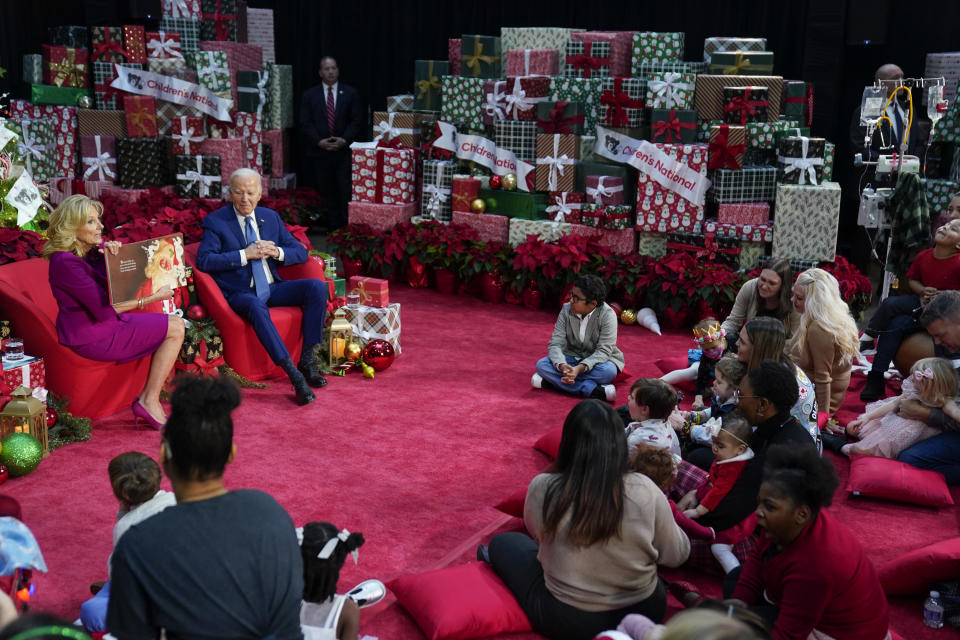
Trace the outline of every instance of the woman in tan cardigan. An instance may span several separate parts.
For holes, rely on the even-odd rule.
[[[852,360],[858,355],[858,330],[847,305],[840,296],[838,283],[834,276],[819,268],[813,268],[801,273],[794,284],[792,300],[796,311],[801,314],[799,326],[789,346],[789,355],[813,382],[820,411],[833,414],[842,403],[850,381]]]
[[[791,300],[791,287],[793,280],[793,273],[789,261],[785,259],[776,259],[770,261],[761,271],[759,276],[744,283],[737,295],[732,309],[722,324],[722,329],[730,345],[734,344],[741,329],[748,321],[757,316],[770,316],[783,322],[788,340],[794,334],[799,321],[799,316],[794,310]]]

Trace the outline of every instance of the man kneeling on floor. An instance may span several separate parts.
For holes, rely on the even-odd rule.
[[[591,397],[612,402],[616,399],[616,391],[612,383],[617,374],[624,369],[624,356],[617,346],[617,313],[605,302],[606,286],[602,279],[594,275],[581,275],[575,281],[569,295],[569,300],[561,309],[548,345],[548,356],[538,360],[531,383],[534,388],[550,388],[585,397]]]

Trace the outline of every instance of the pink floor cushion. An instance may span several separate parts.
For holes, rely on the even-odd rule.
[[[503,500],[499,504],[495,505],[495,508],[508,515],[522,518],[524,514],[524,507],[527,490],[527,485],[519,489]]]
[[[881,584],[888,595],[907,595],[924,593],[937,581],[956,578],[960,573],[960,537],[956,537],[914,550],[883,566],[879,571]]]
[[[555,459],[558,453],[562,434],[562,426],[542,436],[534,445],[534,448],[544,453],[550,457]]]
[[[511,592],[487,563],[478,562],[397,578],[388,584],[402,606],[410,613],[429,640],[455,640],[484,637],[504,633],[531,631],[530,623]]]
[[[850,474],[846,489],[855,495],[896,501],[933,507],[943,507],[952,506],[954,502],[943,475],[933,471],[919,469],[899,461],[875,456],[858,455],[851,458]]]
[[[677,357],[659,358],[653,364],[660,370],[662,374],[666,374],[672,371],[680,369],[685,369],[690,366],[687,356],[675,356]],[[673,385],[676,388],[690,393],[694,390],[696,381],[695,379],[690,379],[679,382]]]

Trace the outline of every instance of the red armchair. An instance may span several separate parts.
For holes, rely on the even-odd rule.
[[[92,418],[100,418],[128,408],[145,383],[151,358],[146,358],[123,364],[90,360],[78,355],[72,349],[60,345],[55,324],[58,308],[48,283],[48,261],[38,258],[10,263],[0,267],[0,313],[11,322],[14,334],[23,339],[26,353],[45,358],[47,387],[55,395],[70,398],[68,409],[72,414]]]
[[[194,281],[198,298],[216,324],[222,334],[225,361],[234,371],[252,380],[261,380],[284,375],[282,369],[274,364],[258,339],[251,325],[238,315],[230,308],[213,278],[196,267],[196,258],[199,242],[185,247],[185,261],[193,267]],[[270,310],[271,317],[294,362],[299,359],[302,346],[302,310],[295,307],[275,307]],[[290,280],[295,279],[312,278],[327,282],[332,300],[334,283],[326,279],[323,268],[313,259],[308,258],[304,264],[280,267],[279,271],[282,278]]]

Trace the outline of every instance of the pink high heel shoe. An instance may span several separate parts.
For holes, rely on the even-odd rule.
[[[135,417],[135,423],[141,419],[147,422],[149,426],[156,430],[160,430],[165,425],[153,418],[151,414],[146,410],[137,397],[131,405],[131,410]]]

